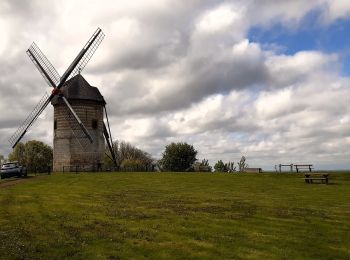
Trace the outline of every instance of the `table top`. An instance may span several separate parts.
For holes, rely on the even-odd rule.
[[[329,173],[305,173],[306,178],[307,177],[312,176],[320,176],[321,175],[327,177],[325,176],[329,176]]]

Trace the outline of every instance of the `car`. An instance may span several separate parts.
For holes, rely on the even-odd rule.
[[[15,176],[19,177],[26,176],[27,176],[27,172],[25,167],[21,166],[17,161],[13,162],[9,162],[5,163],[1,166],[0,173],[1,179],[7,178]]]

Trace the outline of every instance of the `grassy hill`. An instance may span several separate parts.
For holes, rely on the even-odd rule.
[[[85,173],[83,174],[54,174],[50,176],[37,177],[10,187],[0,187],[0,259],[59,259],[71,257],[77,259],[147,259],[226,259],[230,258],[275,259],[332,259],[337,258],[346,259],[350,258],[350,174],[332,174],[331,184],[305,184],[300,174],[248,174],[148,173]]]

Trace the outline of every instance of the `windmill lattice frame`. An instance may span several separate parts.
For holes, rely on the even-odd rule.
[[[67,84],[68,81],[82,71],[88,63],[103,40],[105,35],[99,27],[90,38],[61,77],[52,64],[33,41],[33,43],[26,52],[29,57],[37,68],[49,86],[53,87],[51,95],[45,94],[26,119],[9,139],[9,141],[13,148],[17,145],[27,132],[28,130],[44,110],[54,97],[58,95],[62,100],[70,114],[70,116],[74,116],[75,123],[70,122],[71,127],[76,137],[79,129],[73,126],[79,125],[80,129],[85,137],[92,143],[94,142],[92,137],[68,101],[61,92],[60,89],[64,86],[69,88],[69,83]],[[104,136],[116,167],[117,166],[116,157],[114,152],[112,139],[108,122],[108,127],[109,131],[104,131]],[[104,129],[107,129],[105,125],[104,123]],[[105,113],[107,118],[106,108]]]

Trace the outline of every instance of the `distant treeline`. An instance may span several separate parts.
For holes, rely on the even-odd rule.
[[[117,140],[113,142],[113,148],[117,163],[117,167],[111,159],[111,155],[106,146],[104,159],[104,170],[119,171],[164,171],[187,172],[199,171],[204,172],[229,172],[242,171],[247,166],[246,159],[243,155],[239,162],[235,163],[230,161],[225,163],[221,160],[215,163],[213,168],[207,159],[198,160],[197,157],[198,152],[193,146],[185,142],[171,143],[166,145],[161,159],[159,160],[154,159],[150,154],[138,148],[127,142]],[[29,172],[45,172],[52,168],[53,160],[53,148],[40,141],[32,140],[25,143],[18,143],[14,150],[9,154],[7,160],[0,154],[0,162],[9,161],[18,161],[21,165],[26,166]]]

